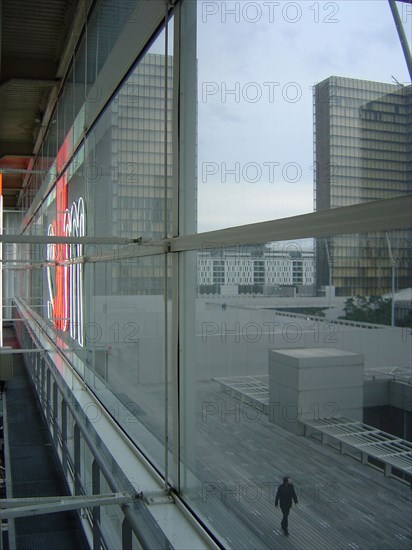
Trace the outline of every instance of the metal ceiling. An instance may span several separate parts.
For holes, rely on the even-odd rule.
[[[51,101],[55,95],[65,69],[62,59],[69,46],[73,47],[72,33],[80,5],[84,8],[85,1],[76,0],[0,0],[0,168],[3,173],[3,185],[4,207],[8,209],[16,208],[19,195],[33,156],[38,135],[43,126],[47,124],[46,114]]]

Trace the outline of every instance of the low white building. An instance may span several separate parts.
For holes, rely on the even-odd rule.
[[[297,287],[314,285],[314,255],[312,250],[300,251],[277,251],[267,248],[258,255],[255,250],[249,251],[228,250],[223,252],[205,251],[198,253],[197,263],[198,293],[203,294],[213,293],[220,294],[227,287],[237,286],[239,294],[265,293],[280,287]]]

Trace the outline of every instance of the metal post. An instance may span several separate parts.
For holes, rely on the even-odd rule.
[[[80,430],[76,422],[74,425],[74,495],[81,495],[81,486],[80,482],[81,470],[80,444],[81,440],[80,439]]]
[[[331,298],[332,277],[332,262],[329,249],[328,243],[325,239],[325,244],[327,259],[329,271],[329,297],[328,301],[329,313],[328,315],[329,319],[328,318],[330,324],[332,319],[331,309],[332,311]]]
[[[100,545],[100,522],[101,518],[100,511],[100,507],[93,507],[93,550],[100,550],[101,546]],[[100,494],[100,469],[96,461],[97,460],[93,460],[92,467],[92,490],[93,494]]]
[[[32,372],[32,373],[34,377],[34,382],[36,390],[38,395],[40,395],[40,367],[42,359],[41,357],[37,356],[36,357],[36,358]]]
[[[53,427],[53,438],[55,446],[57,449],[58,433],[58,388],[56,382],[53,382],[53,417],[52,421]]]
[[[401,18],[398,11],[395,0],[388,0],[398,34],[401,45],[405,58],[410,78],[412,81],[412,58],[408,42]]]
[[[47,423],[50,428],[51,405],[51,376],[50,371],[46,366],[46,388],[45,411]]]
[[[132,550],[132,530],[130,524],[127,519],[126,517],[125,517],[122,523],[122,550]]]
[[[67,445],[67,405],[65,400],[62,400],[61,407],[62,429],[61,428],[62,440],[62,466],[65,478],[67,479],[68,467],[68,463],[67,456],[68,452]]]
[[[41,365],[40,370],[41,368],[40,388],[40,394],[41,402],[44,409],[46,397],[45,396],[46,392],[45,387],[45,369],[46,369],[44,360],[42,358],[41,363]]]
[[[395,275],[396,263],[393,254],[389,237],[388,233],[385,233],[387,241],[388,249],[388,251],[390,259],[392,271],[392,285],[391,283],[392,289],[392,294],[391,315],[391,326],[394,327],[395,325]]]
[[[395,262],[392,266],[392,293],[391,314],[391,326],[395,326],[395,275],[396,267]]]

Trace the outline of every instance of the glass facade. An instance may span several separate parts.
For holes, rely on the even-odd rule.
[[[165,348],[172,307],[164,304],[171,300],[170,278],[171,266],[162,255],[135,258],[137,246],[132,243],[132,239],[160,239],[171,234],[171,127],[173,92],[173,56],[167,56],[167,72],[165,68],[165,55],[151,52],[164,48],[164,31],[139,61],[116,92],[71,159],[58,166],[56,182],[25,230],[32,235],[45,235],[67,237],[101,237],[110,240],[117,237],[130,238],[130,246],[91,244],[28,246],[26,260],[34,263],[37,268],[28,272],[20,271],[20,288],[28,288],[27,294],[18,294],[46,323],[57,331],[62,341],[62,350],[110,413],[134,440],[146,440],[145,453],[164,472],[164,448],[165,432],[163,408],[165,387]],[[59,154],[70,155],[71,148],[66,150],[63,131]],[[134,392],[145,387],[143,400]],[[84,261],[84,257],[92,257],[91,263]],[[59,103],[66,104],[64,94]],[[55,267],[51,264],[56,261],[61,263]]]
[[[38,154],[21,205],[25,212],[20,233],[40,240],[17,245],[13,316],[22,349],[40,348],[42,353],[27,354],[26,362],[49,423],[63,471],[75,494],[88,495],[126,490],[138,494],[138,504],[87,509],[81,518],[94,548],[149,547],[262,549],[284,546],[274,502],[278,482],[286,475],[294,476],[300,503],[298,548],[372,548],[365,536],[400,549],[410,534],[407,511],[397,493],[411,482],[410,466],[394,466],[356,446],[349,457],[342,442],[329,449],[308,437],[317,421],[361,423],[365,415],[384,438],[396,431],[398,440],[410,440],[410,403],[389,402],[390,392],[365,386],[379,371],[387,384],[400,382],[389,371],[395,367],[410,382],[410,322],[406,306],[404,326],[391,326],[386,302],[369,304],[371,310],[386,308],[381,317],[352,318],[356,296],[391,292],[394,273],[397,289],[411,286],[411,235],[404,210],[390,201],[411,194],[411,87],[324,76],[331,64],[311,69],[311,60],[324,55],[325,43],[337,33],[344,40],[350,20],[343,3],[289,2],[128,2],[97,1],[90,13]],[[351,359],[350,369],[308,375],[285,369],[279,383],[273,361],[275,354],[309,361],[312,355]],[[139,526],[150,516],[170,540],[162,545],[134,540],[128,547],[125,526],[135,512]],[[375,504],[378,514],[396,514],[400,519],[398,540],[376,521],[364,535],[364,519]],[[353,483],[363,483],[367,461],[398,480],[371,475],[358,499],[361,512],[353,518]],[[364,221],[345,207],[384,198],[391,216],[381,218],[369,208]],[[396,407],[396,421],[381,423],[375,407]],[[305,71],[294,65],[297,45],[302,37],[311,48],[303,52]],[[314,284],[336,287],[336,296],[315,296]],[[317,211],[307,213],[307,200],[312,201],[314,172]],[[335,208],[338,221],[322,215]],[[313,129],[315,136],[315,163],[310,145]],[[332,25],[340,12],[343,25]],[[314,110],[311,87],[316,80]],[[286,60],[278,59],[282,45]]]

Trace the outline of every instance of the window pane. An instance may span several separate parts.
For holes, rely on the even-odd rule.
[[[330,431],[328,441],[334,448],[324,452],[317,426],[329,422],[357,422],[358,431],[382,430],[382,437],[410,438],[410,428],[404,429],[411,415],[403,405],[375,393],[381,385],[400,384],[410,379],[410,329],[402,327],[408,314],[398,295],[395,307],[396,327],[391,327],[391,299],[390,286],[392,266],[388,250],[388,239],[396,253],[398,276],[405,270],[410,277],[410,241],[399,241],[396,232],[376,235],[342,235],[320,241],[317,246],[328,246],[331,264],[331,280],[327,279],[317,297],[313,280],[315,253],[311,240],[230,246],[210,245],[197,252],[182,253],[181,268],[186,276],[181,305],[181,367],[182,455],[181,474],[183,496],[228,546],[239,548],[265,548],[279,543],[281,513],[274,508],[275,491],[285,475],[292,476],[301,506],[290,515],[291,531],[297,523],[299,532],[310,533],[304,544],[321,545],[326,509],[352,515],[350,492],[355,480],[364,480],[365,466],[360,460],[360,448],[346,448],[353,456],[339,454],[339,431]],[[351,533],[349,538],[345,523],[333,522],[333,544],[343,546],[349,540],[362,547],[363,519],[351,515]],[[339,285],[342,277],[357,283],[354,287],[345,287],[342,295],[329,294],[330,283]],[[381,273],[382,288],[374,296],[366,296],[365,284],[372,278],[377,282]],[[360,497],[365,506],[375,491],[372,485]],[[318,263],[328,264],[327,254],[316,255]],[[398,470],[396,475],[405,480],[410,478],[406,470]],[[386,505],[378,498],[376,513],[382,513]],[[376,523],[368,533],[380,536],[380,527]],[[302,436],[312,428],[315,439]],[[353,262],[344,266],[339,263],[340,257]],[[389,484],[382,491],[391,493],[393,486]],[[193,296],[194,286],[197,278],[197,298]],[[331,464],[339,466],[339,476]],[[361,428],[364,422],[374,427]]]

